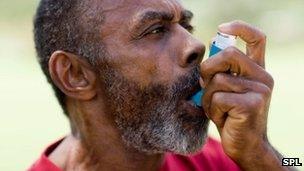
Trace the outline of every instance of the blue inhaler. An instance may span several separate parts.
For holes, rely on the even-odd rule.
[[[211,46],[210,51],[209,57],[211,57],[224,49],[231,46],[235,46],[236,42],[236,36],[226,34],[219,32],[218,32]],[[201,108],[202,102],[202,97],[204,94],[204,89],[202,89],[192,96],[191,99],[195,104],[196,106],[200,106]]]

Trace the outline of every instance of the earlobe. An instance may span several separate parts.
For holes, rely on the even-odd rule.
[[[52,55],[49,61],[49,72],[52,79],[55,84],[63,93],[72,98],[82,100],[89,100],[95,97],[97,93],[96,86],[96,74],[88,62],[73,54],[67,52],[61,51],[55,51]]]

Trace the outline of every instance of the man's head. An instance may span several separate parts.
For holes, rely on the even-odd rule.
[[[35,21],[35,42],[41,66],[48,79],[53,86],[61,104],[78,130],[84,135],[89,124],[105,124],[92,121],[105,116],[118,128],[125,143],[141,151],[152,153],[170,151],[183,154],[194,152],[200,148],[204,141],[207,131],[208,121],[200,108],[193,106],[188,100],[199,88],[199,69],[198,65],[202,59],[204,52],[204,46],[191,35],[192,27],[190,23],[192,13],[184,9],[177,0],[135,0],[69,0],[65,1],[51,0],[42,0],[38,9]],[[79,125],[80,120],[88,124]],[[94,134],[98,135],[98,130],[94,130]],[[77,110],[73,109],[72,105],[77,106]],[[87,113],[96,113],[93,115]]]

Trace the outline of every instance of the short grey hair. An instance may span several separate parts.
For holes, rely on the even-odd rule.
[[[52,86],[56,96],[65,114],[68,115],[65,104],[65,95],[53,82],[50,76],[49,71],[48,64],[50,57],[55,51],[60,50],[72,53],[86,59],[90,64],[95,65],[97,61],[97,58],[101,57],[104,52],[104,47],[101,42],[100,32],[101,24],[103,23],[104,19],[100,5],[94,4],[95,0],[41,0],[34,18],[34,33],[35,45],[40,66],[48,81]]]

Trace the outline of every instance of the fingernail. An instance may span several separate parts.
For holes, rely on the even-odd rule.
[[[203,79],[201,77],[199,81],[199,82],[202,88],[205,88],[205,84]]]

